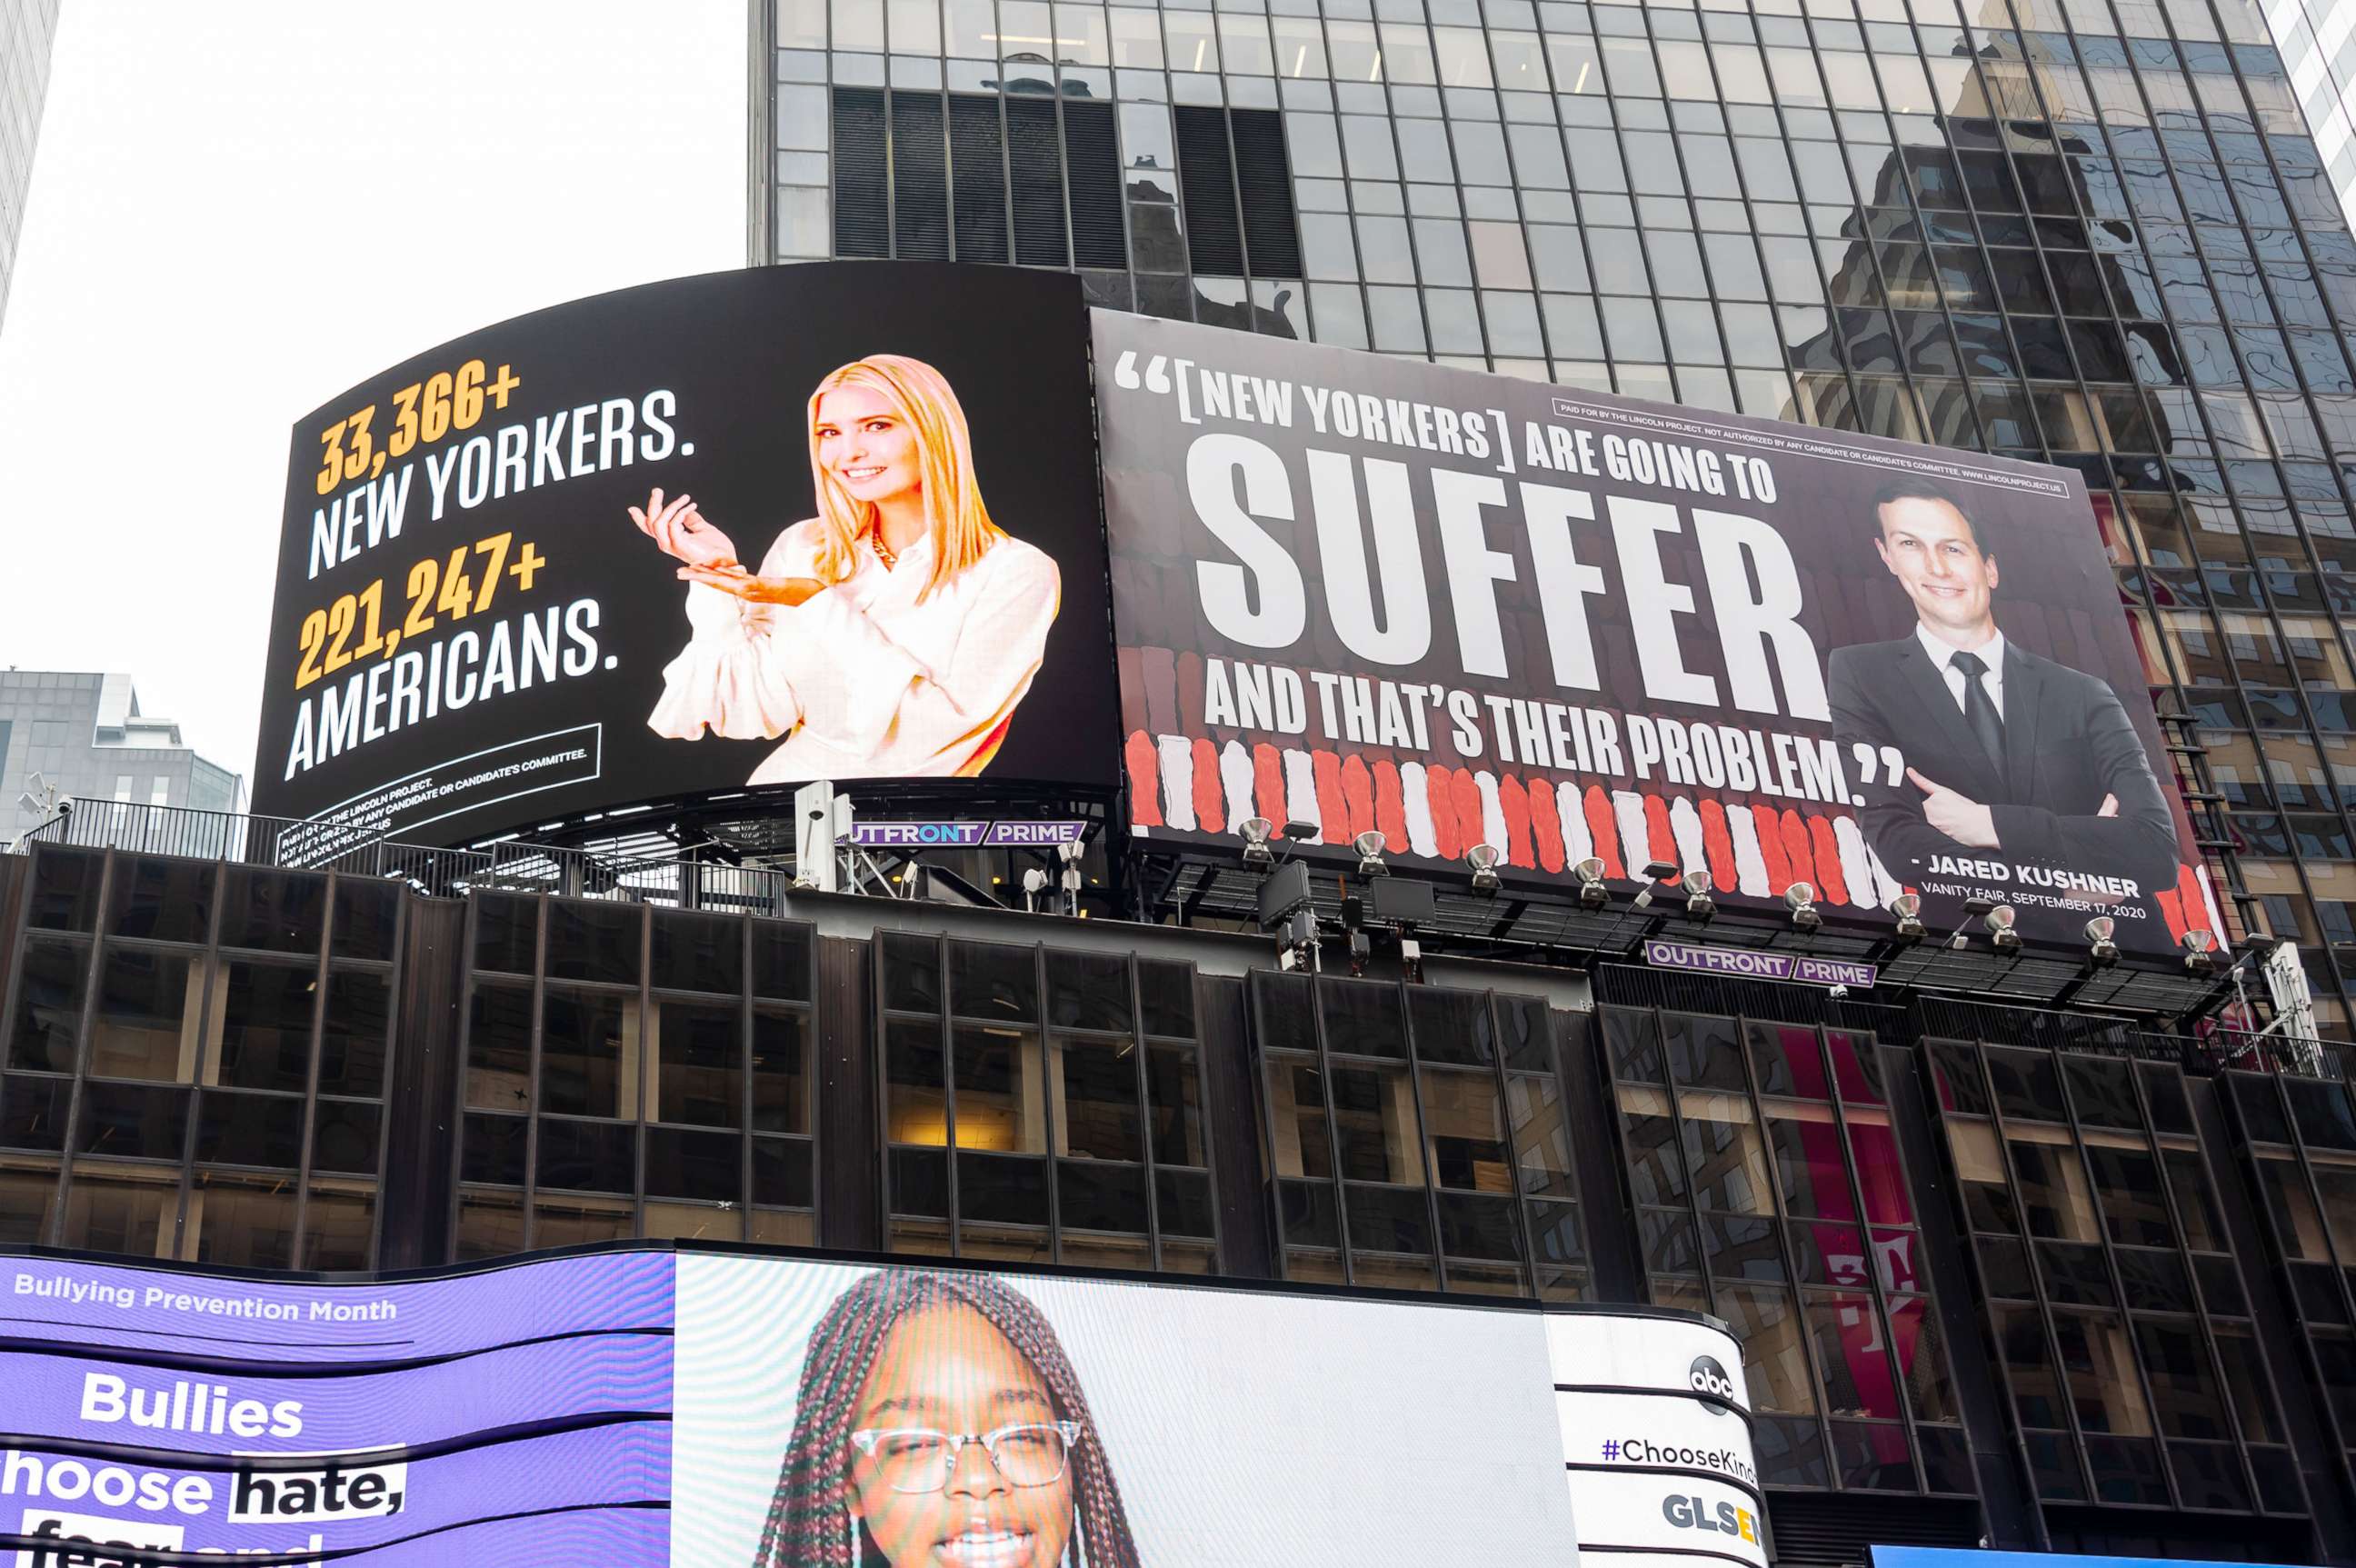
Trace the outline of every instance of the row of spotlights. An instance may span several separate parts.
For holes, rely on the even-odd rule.
[[[1604,860],[1590,856],[1569,867],[1583,908],[1600,909],[1611,900]],[[1475,893],[1493,895],[1502,886],[1496,867],[1503,855],[1496,846],[1484,843],[1472,845],[1463,854]],[[1714,916],[1713,880],[1706,870],[1693,867],[1681,875],[1687,919],[1705,924]],[[1270,841],[1277,830],[1268,818],[1250,817],[1238,823],[1236,831],[1245,843],[1245,865],[1263,868],[1274,863]],[[1895,938],[1901,945],[1921,941],[1926,935],[1919,895],[1902,894],[1889,900],[1888,910],[1895,919]],[[1783,895],[1794,927],[1813,933],[1823,925],[1814,886],[1803,881],[1791,884]],[[1986,911],[1982,923],[1993,947],[2000,952],[2018,951],[2022,944],[2014,908],[1999,904]],[[2117,962],[2115,918],[2099,915],[2083,927],[2092,965],[2100,968]],[[1353,838],[1361,876],[1387,875],[1385,833],[1371,829]],[[2212,966],[2213,931],[2195,927],[2181,938],[2188,970]],[[1665,862],[1646,866],[1646,886],[1638,900],[1649,903],[1651,884],[1676,872]],[[1960,929],[1947,941],[1951,950],[1967,948],[1968,933]]]
[[[1652,883],[1676,875],[1686,894],[1686,918],[1705,924],[1715,915],[1714,882],[1707,870],[1697,867],[1680,872],[1672,863],[1655,862],[1645,866],[1645,889],[1637,896],[1638,905],[1649,904]],[[1591,909],[1603,908],[1610,900],[1604,860],[1590,856],[1570,866],[1581,905]],[[1484,895],[1496,893],[1502,886],[1496,868],[1503,856],[1497,846],[1482,842],[1468,848],[1462,856],[1472,872],[1472,891]],[[1262,868],[1274,863],[1269,841],[1275,830],[1269,820],[1254,816],[1238,823],[1236,831],[1245,840],[1245,865]],[[1822,926],[1813,886],[1803,882],[1792,884],[1784,895],[1795,928],[1811,932]],[[1381,854],[1387,844],[1386,835],[1376,829],[1356,834],[1351,843],[1358,856],[1360,875],[1379,875],[1388,872]]]
[[[1921,900],[1918,895],[1903,894],[1892,897],[1888,908],[1895,921],[1895,939],[1902,945],[1910,945],[1922,940],[1927,933],[1927,928],[1920,917]]]

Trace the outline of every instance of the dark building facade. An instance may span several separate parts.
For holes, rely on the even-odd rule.
[[[2351,662],[2351,459],[2356,457],[2356,251],[2331,178],[2254,0],[1746,0],[1594,5],[1540,0],[1248,0],[1097,5],[1024,0],[756,0],[752,261],[861,256],[951,258],[1078,270],[1096,303],[1636,395],[2058,462],[2085,475],[2202,841],[2237,924],[2301,944],[2326,1036],[2346,1038],[2356,981],[2356,675]]]
[[[1854,1563],[1874,1541],[2319,1561],[2356,1558],[2356,1104],[2328,1055],[2320,1077],[2284,1053],[2141,1033],[2133,1022],[1883,987],[1869,1000],[1761,982],[1432,955],[1286,970],[1268,937],[731,883],[690,903],[441,884],[417,865],[334,875],[39,840],[0,862],[0,1241],[262,1270],[412,1269],[627,1238],[689,1239],[1108,1272],[1702,1309],[1739,1335],[1775,1562]]]

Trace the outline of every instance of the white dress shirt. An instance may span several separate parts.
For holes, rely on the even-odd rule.
[[[1046,637],[1060,605],[1060,574],[1053,558],[1020,539],[1003,537],[976,564],[924,597],[934,554],[929,535],[903,551],[890,569],[862,542],[851,575],[796,607],[749,603],[700,583],[687,591],[691,641],[665,671],[665,692],[648,721],[667,737],[692,740],[709,728],[727,739],[786,738],[750,776],[753,784],[854,778],[968,776],[980,773],[1000,748],[1012,716],[1041,667]],[[787,528],[760,564],[764,577],[814,576],[822,524],[811,519]]]
[[[2004,714],[2003,661],[2005,640],[2000,629],[1983,647],[1960,650],[1934,637],[1918,622],[1917,638],[1935,666],[1940,671],[1959,708],[1967,712],[1966,674],[1950,661],[1957,651],[1969,651],[1983,660],[1987,668],[1979,679],[2000,720]]]

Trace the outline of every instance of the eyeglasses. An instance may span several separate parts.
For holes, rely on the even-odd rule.
[[[921,1428],[865,1429],[849,1434],[854,1447],[875,1463],[886,1485],[894,1492],[921,1494],[939,1491],[948,1484],[965,1444],[980,1444],[999,1473],[1011,1486],[1025,1487],[1052,1484],[1065,1473],[1070,1447],[1081,1431],[1078,1422],[1061,1422],[1007,1425],[984,1434],[949,1434]]]

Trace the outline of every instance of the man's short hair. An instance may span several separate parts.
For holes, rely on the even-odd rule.
[[[1946,483],[1933,478],[1901,476],[1885,482],[1873,495],[1869,510],[1874,520],[1873,530],[1875,538],[1882,538],[1885,531],[1880,517],[1882,508],[1903,499],[1931,500],[1946,504],[1956,511],[1971,532],[1975,547],[1984,554],[1992,553],[1960,491]]]

